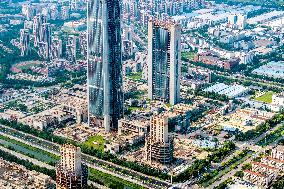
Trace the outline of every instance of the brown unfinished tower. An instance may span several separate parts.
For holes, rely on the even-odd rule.
[[[81,159],[81,149],[78,147],[68,144],[63,144],[60,149],[61,155],[61,159],[59,164],[57,165],[56,170],[56,188],[59,189],[83,189],[87,188],[87,184],[88,170],[86,166],[82,164]]]

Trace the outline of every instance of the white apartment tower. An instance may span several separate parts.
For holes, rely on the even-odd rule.
[[[66,20],[69,19],[70,15],[69,11],[69,7],[67,6],[62,6],[61,9],[61,18],[62,20]]]
[[[30,50],[30,34],[28,29],[21,29],[20,32],[20,44],[21,56],[27,56],[29,54]]]
[[[72,10],[76,10],[77,8],[77,0],[70,0],[69,3],[70,9]]]
[[[174,22],[168,20],[166,21],[162,21],[153,19],[148,22],[148,95],[151,100],[158,100],[162,101],[167,102],[173,105],[178,103],[180,99],[180,87],[181,65],[181,26]]]
[[[247,20],[247,16],[243,14],[232,14],[228,16],[228,25],[230,28],[241,29],[245,29]]]
[[[51,54],[51,59],[60,59],[62,56],[62,41],[59,37],[55,36],[57,37],[52,37],[52,41]]]
[[[81,170],[81,149],[72,145],[63,145],[60,149],[61,158],[60,162],[62,167],[66,168],[67,169],[74,171],[74,172],[76,175],[80,174]]]
[[[66,46],[66,56],[67,56],[66,58],[69,62],[74,63],[76,63],[76,59],[77,45],[77,37],[73,35],[69,35],[71,36],[68,36],[68,38]]]

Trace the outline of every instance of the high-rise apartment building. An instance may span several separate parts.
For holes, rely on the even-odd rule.
[[[22,7],[22,13],[26,18],[27,20],[31,20],[33,18],[35,11],[34,5],[33,7],[31,4],[23,4]]]
[[[34,45],[36,47],[38,47],[38,43],[40,42],[40,36],[42,25],[47,22],[46,16],[45,18],[43,15],[37,14],[39,15],[36,15],[33,19],[33,29]]]
[[[77,8],[77,0],[69,0],[69,5],[71,10],[76,10]]]
[[[157,115],[159,116],[152,117],[151,120],[150,131],[149,135],[146,139],[145,149],[146,159],[149,163],[155,163],[153,162],[164,164],[168,164],[172,162],[173,158],[173,138],[169,135],[168,130],[168,117],[161,115]]]
[[[148,95],[151,100],[160,100],[169,103],[173,105],[179,102],[180,96],[180,86],[181,64],[181,29],[180,25],[171,21],[162,21],[153,19],[149,21],[148,28]]]
[[[78,39],[79,43],[79,47],[80,51],[79,49],[81,55],[84,57],[84,60],[87,56],[87,32],[82,32],[79,36],[79,41]]]
[[[62,6],[61,9],[61,19],[63,20],[65,20],[69,19],[70,15],[69,11],[70,13],[70,11],[68,6]]]
[[[77,47],[76,49],[77,45],[77,37],[73,35],[72,35],[68,36],[68,37],[66,45],[66,56],[67,56],[66,58],[69,62],[76,63],[76,57]]]
[[[51,54],[51,59],[60,59],[62,56],[62,40],[58,37],[52,37],[52,41]]]
[[[83,189],[87,188],[87,183],[88,171],[86,166],[82,164],[81,159],[81,149],[78,147],[69,144],[65,144],[60,147],[61,158],[59,163],[56,167],[56,188],[59,189],[69,189],[74,188],[79,189]]]
[[[50,7],[50,19],[53,20],[57,20],[59,15],[58,10],[58,6],[56,4],[52,4]]]
[[[230,28],[241,29],[245,29],[246,26],[247,16],[243,14],[232,14],[228,16],[228,25]]]
[[[118,120],[123,116],[123,103],[122,80],[121,34],[121,25],[120,0],[109,0],[105,1],[95,0],[90,0],[88,3],[88,77],[89,99],[89,103],[90,123],[98,126],[105,127],[105,131],[117,130],[118,124]]]
[[[39,39],[39,55],[45,59],[47,59],[51,58],[51,48],[52,36],[51,25],[48,23],[43,23],[41,26],[40,30]]]
[[[20,32],[20,42],[21,56],[27,56],[29,54],[30,50],[30,34],[28,29],[21,29]]]

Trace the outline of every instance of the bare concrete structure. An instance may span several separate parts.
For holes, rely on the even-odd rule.
[[[81,163],[81,149],[78,147],[69,144],[65,144],[60,147],[61,158],[60,163],[57,165],[56,170],[56,188],[59,189],[83,189],[87,188],[87,183],[88,171],[86,166]]]
[[[164,116],[155,116],[157,117],[152,117],[151,120],[150,133],[146,140],[145,148],[146,156],[146,160],[151,163],[156,162],[156,163],[167,164],[171,163],[173,159],[173,138],[169,136],[168,129],[168,117]]]

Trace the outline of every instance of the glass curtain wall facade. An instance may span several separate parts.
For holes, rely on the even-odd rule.
[[[122,71],[121,48],[121,26],[120,21],[121,19],[120,0],[89,0],[88,5],[88,78],[89,100],[89,119],[90,123],[100,127],[105,127],[106,131],[116,130],[118,125],[118,120],[123,116],[123,103],[122,80]]]

